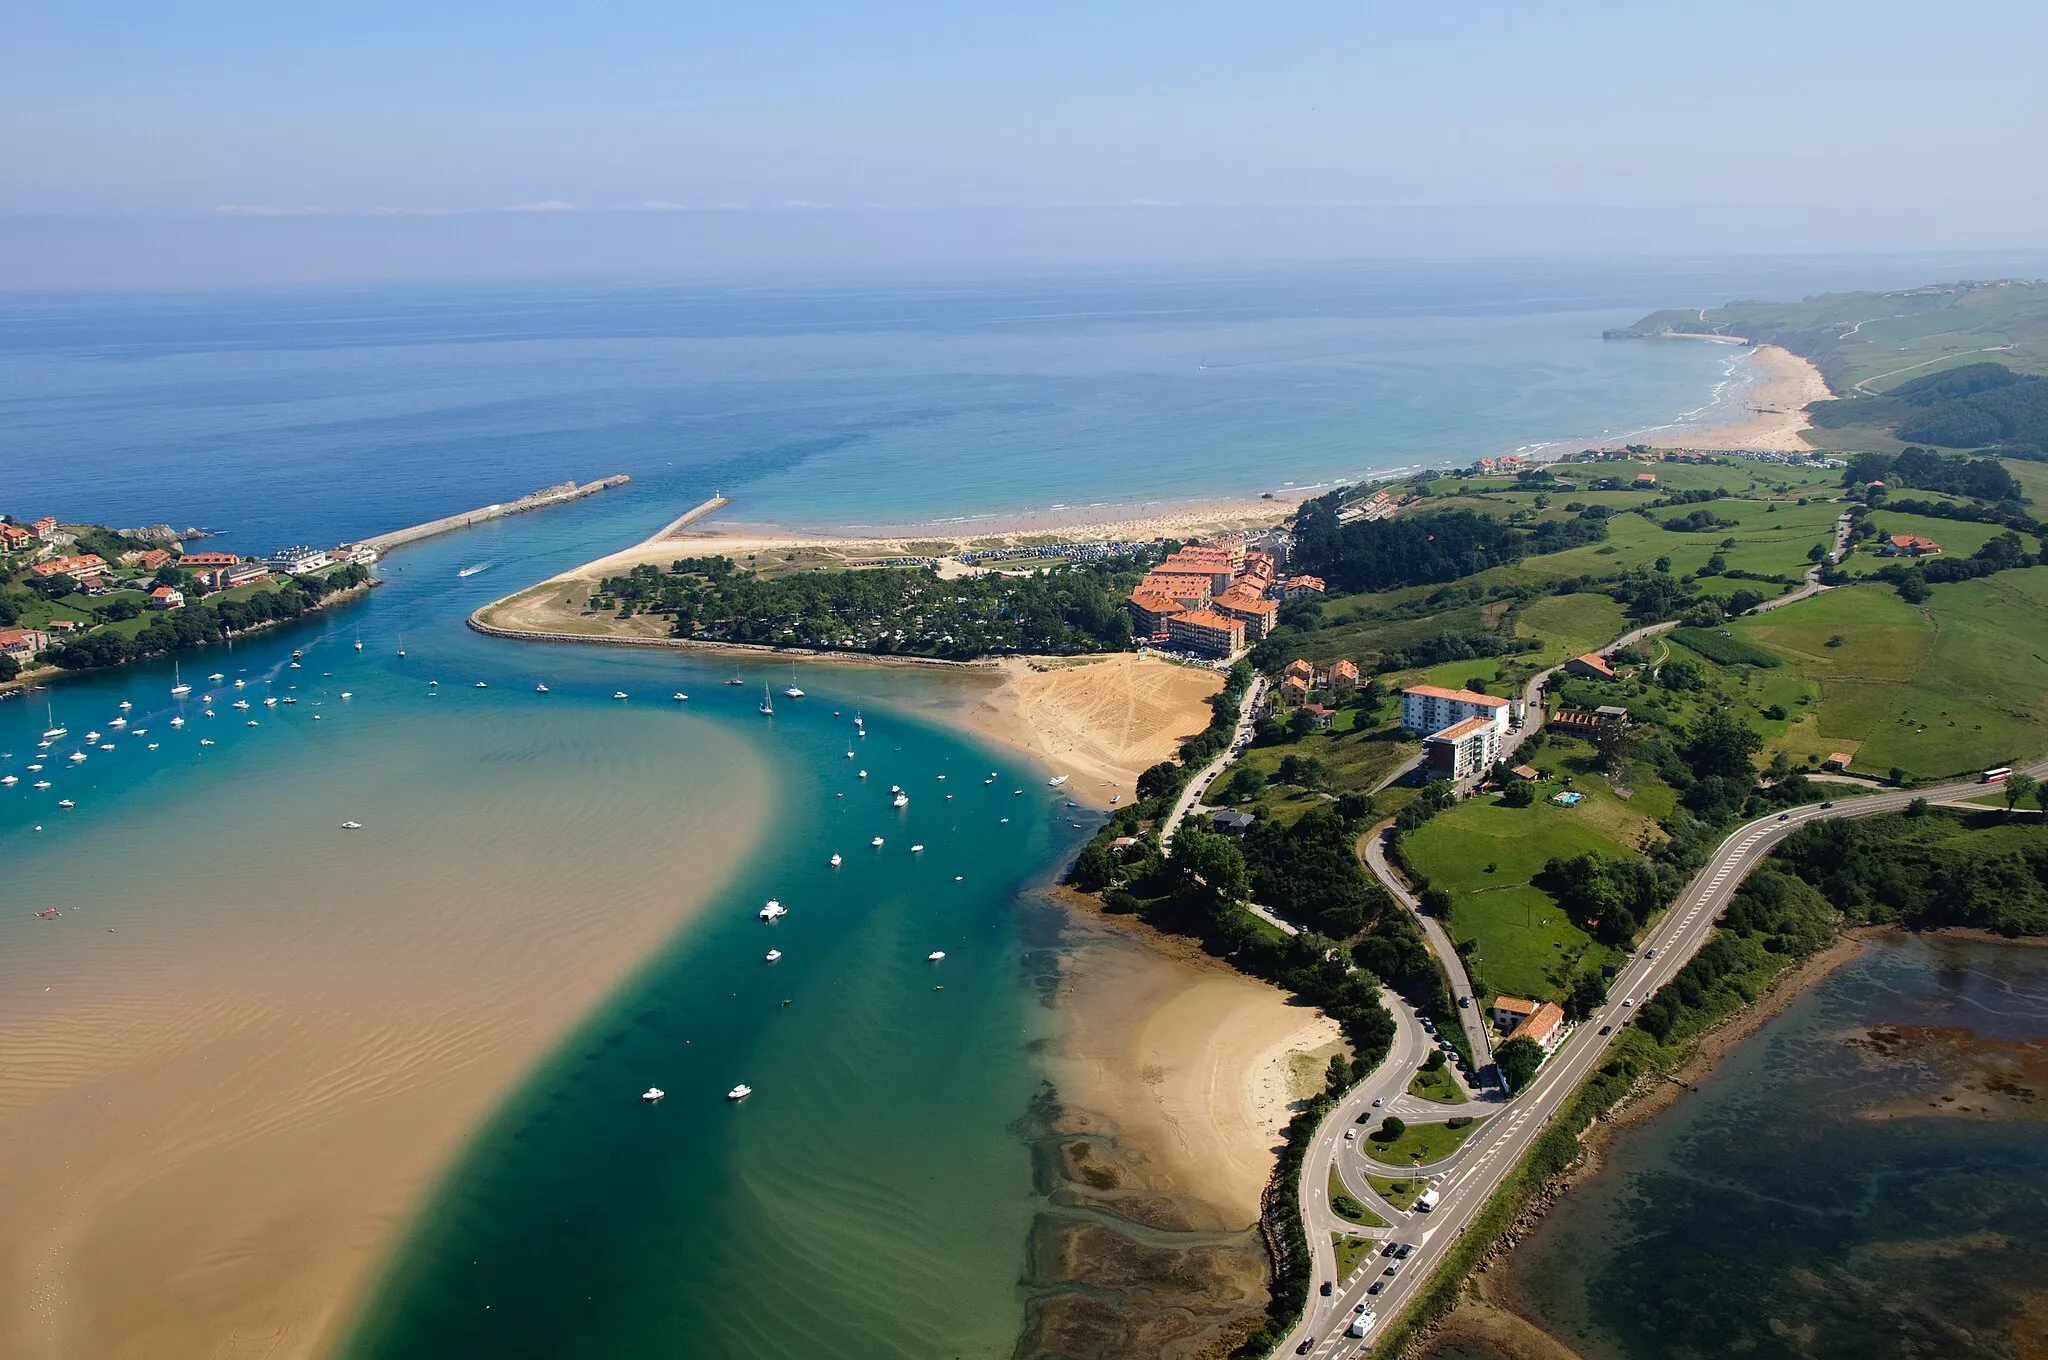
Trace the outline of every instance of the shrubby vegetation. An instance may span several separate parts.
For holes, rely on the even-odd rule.
[[[680,559],[666,572],[650,563],[601,582],[602,595],[624,614],[642,612],[670,616],[672,635],[692,639],[957,659],[1010,652],[1068,655],[1125,650],[1133,644],[1124,598],[1141,577],[1149,560],[1132,557],[1011,574],[995,572],[946,580],[931,568],[888,568],[858,571],[804,571],[768,579],[721,558]]]
[[[1916,930],[1961,925],[2012,935],[2048,935],[2048,840],[2033,823],[2011,827],[2017,835],[1999,836],[1991,828],[2003,819],[1997,812],[1973,816],[1948,809],[1924,809],[1919,812],[1817,822],[1801,828],[1776,851],[1773,861],[1814,888],[1856,923],[1895,922]]]
[[[1897,454],[1861,453],[1850,459],[1841,484],[1851,488],[1882,480],[1890,487],[1904,487],[1994,501],[2021,500],[2021,488],[2011,472],[1994,459],[1943,454],[1921,447],[1910,447]]]
[[[1520,560],[1525,556],[1554,552],[1606,537],[1605,514],[1584,513],[1572,520],[1542,522],[1528,528],[1511,527],[1495,517],[1460,509],[1401,515],[1394,519],[1339,524],[1337,516],[1345,494],[1340,490],[1306,503],[1298,513],[1293,568],[1323,577],[1332,588],[1345,591],[1378,591],[1396,587],[1448,582]]]

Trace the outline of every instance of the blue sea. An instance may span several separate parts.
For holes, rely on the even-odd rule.
[[[769,722],[755,711],[759,685],[787,675],[678,656],[507,644],[464,629],[475,606],[640,538],[718,489],[745,520],[815,529],[927,522],[1064,506],[1136,507],[1311,484],[1714,418],[1729,399],[1731,353],[1719,347],[1601,341],[1600,332],[1658,306],[1921,278],[1881,264],[1729,263],[1303,267],[1104,276],[659,280],[12,298],[0,303],[0,508],[18,517],[203,527],[240,551],[354,539],[568,480],[630,473],[629,488],[399,549],[367,601],[178,662],[199,690],[174,700],[170,662],[68,680],[0,707],[0,852],[15,881],[62,886],[59,921],[0,912],[0,1029],[28,1034],[65,996],[196,985],[175,942],[281,932],[275,969],[320,966],[296,913],[359,911],[369,958],[400,966],[453,894],[565,895],[550,920],[632,908],[721,829],[721,794],[761,786],[767,814],[734,875],[695,885],[710,901],[563,1035],[414,1209],[346,1344],[355,1356],[1000,1357],[1015,1346],[1027,1231],[1038,1202],[1019,1125],[1038,1086],[1046,959],[1029,948],[1043,885],[1091,824],[1010,755],[981,748],[936,719],[956,697],[927,675],[818,670]],[[765,971],[756,908],[772,895],[794,908],[774,937],[789,959]],[[231,713],[232,694],[301,702]],[[915,795],[901,816],[880,800],[891,782]],[[864,705],[877,735],[861,742],[846,713]],[[740,1110],[721,1098],[740,1079],[759,1090]],[[651,1111],[633,1099],[649,1083],[674,1093]],[[530,882],[503,880],[507,856],[531,865]]]

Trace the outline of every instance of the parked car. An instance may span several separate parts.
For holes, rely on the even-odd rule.
[[[1385,1280],[1375,1280],[1368,1288],[1366,1292],[1370,1295],[1379,1295],[1383,1290],[1385,1286]]]
[[[1469,1009],[1471,1005],[1471,998],[1468,996],[1461,996],[1458,1000],[1458,1004],[1461,1009]]]
[[[1416,1251],[1416,1243],[1402,1243],[1395,1252],[1396,1259],[1405,1261]]]
[[[1390,1278],[1397,1276],[1401,1267],[1400,1261],[1396,1260],[1386,1266],[1383,1272],[1383,1276]]]
[[[1391,1257],[1398,1249],[1398,1244],[1392,1241],[1388,1241],[1385,1245],[1381,1253],[1382,1257]]]
[[[1325,1279],[1320,1286],[1320,1294],[1324,1296],[1330,1296],[1333,1292],[1333,1282]]]

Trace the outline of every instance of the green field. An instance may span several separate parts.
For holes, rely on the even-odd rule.
[[[2026,498],[2038,505],[2048,505],[2048,463],[2016,459],[2001,459],[2001,463],[2018,481]],[[1924,493],[1914,492],[1916,499]]]
[[[1581,962],[1606,963],[1612,954],[1572,923],[1549,895],[1531,882],[1549,859],[1591,852],[1614,858],[1630,855],[1664,838],[1655,821],[1671,811],[1671,790],[1647,781],[1632,800],[1618,798],[1605,777],[1568,770],[1584,760],[1576,743],[1552,742],[1531,759],[1546,774],[1572,773],[1574,788],[1587,798],[1571,808],[1548,801],[1563,785],[1553,778],[1538,785],[1538,801],[1528,808],[1509,808],[1489,794],[1468,799],[1407,834],[1403,843],[1406,859],[1435,886],[1451,892],[1455,902],[1449,927],[1455,939],[1477,945],[1471,963],[1484,993],[1558,1000]]]
[[[1929,601],[1915,608],[1878,585],[1845,587],[1772,613],[1736,622],[1731,629],[1778,654],[1818,684],[1822,694],[1805,749],[1825,744],[1854,755],[1853,769],[1882,776],[1895,766],[1912,778],[1930,778],[1964,773],[2048,752],[2048,658],[2048,568],[2028,568],[1967,582],[1936,586]]]
[[[1460,1128],[1452,1128],[1447,1124],[1407,1124],[1400,1138],[1383,1142],[1380,1128],[1360,1141],[1360,1148],[1369,1157],[1385,1165],[1398,1166],[1405,1163],[1432,1164],[1450,1155],[1484,1123],[1485,1119],[1474,1119]]]

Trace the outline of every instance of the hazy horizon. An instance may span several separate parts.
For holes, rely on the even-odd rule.
[[[339,7],[214,3],[172,10],[118,0],[14,13],[0,71],[0,287],[7,290],[575,272],[1571,255],[1800,254],[2027,249],[2048,239],[2048,192],[2031,173],[2048,152],[2048,86],[2031,70],[2048,14],[2012,0],[1981,4],[1954,30],[1968,60],[1928,59],[1925,9],[1896,0],[1649,10],[1611,0],[1530,13],[1316,3],[1278,15],[1222,6],[1044,4],[1026,13],[898,2],[732,10],[622,0],[593,15],[511,4],[479,13],[375,2]]]

